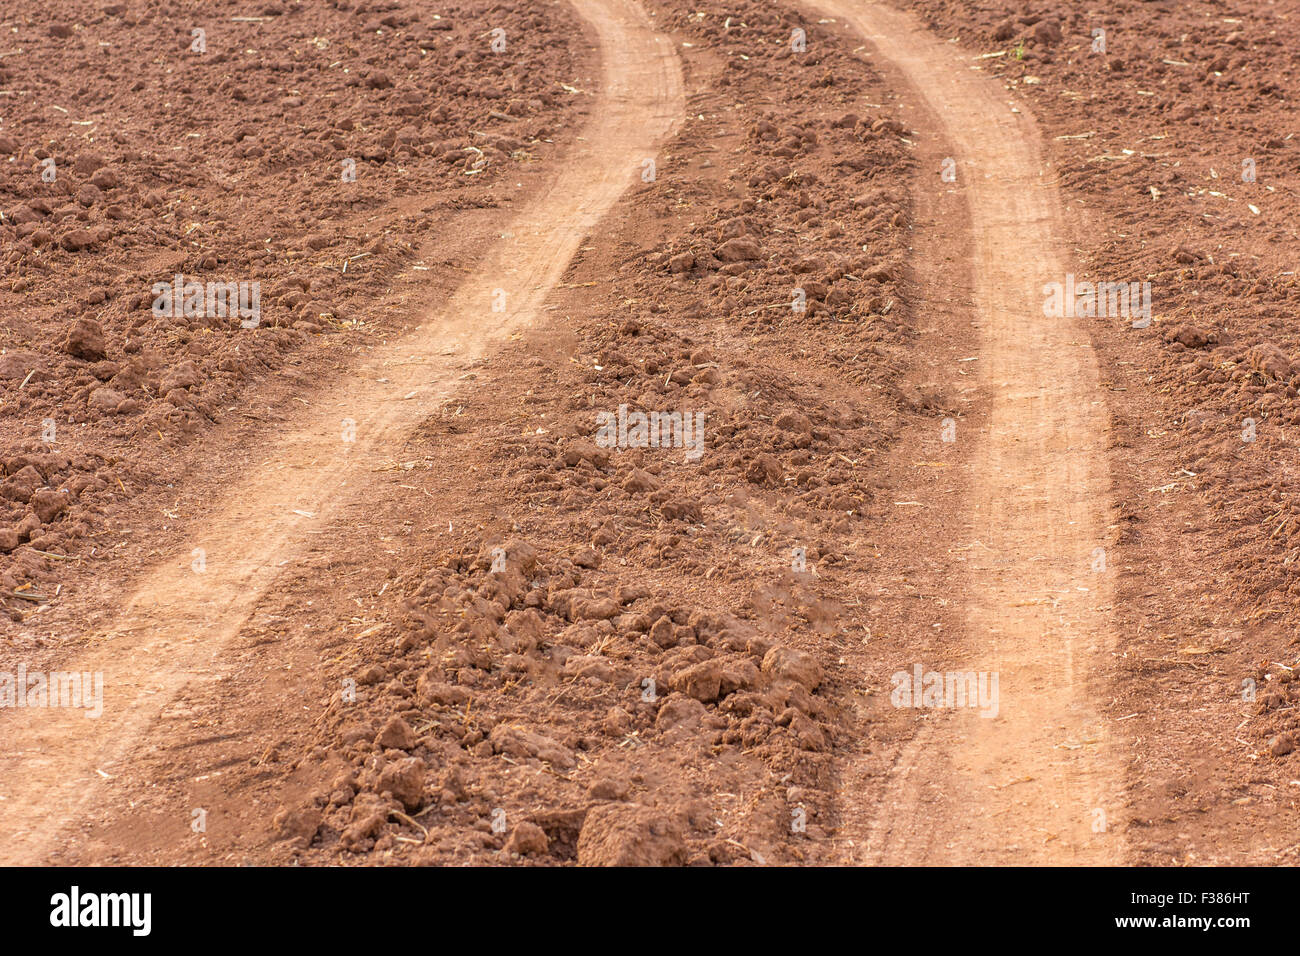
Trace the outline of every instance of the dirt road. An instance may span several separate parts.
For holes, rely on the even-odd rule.
[[[935,192],[946,187],[940,177],[946,158],[955,161],[957,188],[969,209],[969,233],[953,236],[950,223],[929,218],[917,238],[921,279],[939,286],[969,269],[973,278],[981,403],[988,402],[987,426],[975,433],[951,423],[956,444],[972,446],[960,468],[969,493],[943,524],[961,531],[949,554],[948,598],[966,607],[966,628],[953,652],[962,669],[999,676],[997,716],[981,716],[978,710],[917,712],[921,728],[898,757],[880,803],[845,812],[862,827],[847,837],[859,862],[878,864],[1116,863],[1123,859],[1121,836],[1105,824],[1115,813],[1120,778],[1112,726],[1101,720],[1097,703],[1106,693],[1105,675],[1116,641],[1110,618],[1110,577],[1102,569],[1111,521],[1106,424],[1095,359],[1086,332],[1075,319],[1044,316],[1042,287],[1073,271],[1062,239],[1061,202],[1033,120],[1013,108],[1001,86],[973,68],[976,64],[905,15],[877,4],[837,0],[816,5],[826,15],[850,21],[871,45],[878,63],[891,65],[920,139],[920,163]],[[931,670],[930,661],[899,661],[898,671]],[[956,265],[945,260],[954,249],[966,259]]]
[[[1300,506],[1294,499],[1300,334],[1282,318],[1296,311],[1291,59],[1296,19],[1285,9],[1243,21],[1199,0],[1032,13],[1000,0],[967,11],[944,0],[469,0],[434,18],[429,3],[278,5],[225,26],[205,59],[123,4],[50,28],[33,0],[10,0],[0,73],[0,740],[0,863],[403,865],[999,865],[1295,862],[1300,698],[1296,649]],[[156,314],[150,283],[183,272],[199,281],[258,280],[267,288],[258,329],[221,314]],[[1152,323],[1044,308],[1069,278],[1152,285]],[[9,706],[16,670],[104,674],[103,716],[52,700]],[[61,80],[113,48],[147,50],[138,82],[108,72],[73,95]],[[195,118],[180,142],[158,144],[172,120],[172,95]]]
[[[76,711],[9,710],[0,719],[0,770],[5,799],[0,801],[1,863],[35,862],[126,759],[147,744],[140,735],[173,696],[221,653],[260,596],[274,586],[279,570],[294,561],[309,533],[325,524],[338,506],[363,492],[370,463],[379,451],[429,414],[456,383],[458,373],[493,344],[532,321],[582,241],[641,172],[683,113],[682,79],[674,50],[633,0],[578,0],[576,7],[598,34],[603,66],[602,86],[584,137],[550,187],[530,202],[500,241],[443,307],[433,310],[416,332],[375,352],[340,389],[313,397],[313,411],[296,419],[262,465],[245,476],[197,533],[147,576],[129,600],[117,623],[66,669],[105,675],[104,715],[93,720]]]

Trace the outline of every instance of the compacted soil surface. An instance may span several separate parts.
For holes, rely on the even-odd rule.
[[[519,0],[154,3],[11,0],[0,21],[0,862],[389,865],[1262,864],[1296,861],[1296,602],[1299,334],[1294,330],[1293,60],[1300,6],[1121,1],[1093,8],[936,0]],[[1084,283],[1134,283],[1128,309],[1087,308]],[[242,285],[244,309],[220,309],[209,289]]]

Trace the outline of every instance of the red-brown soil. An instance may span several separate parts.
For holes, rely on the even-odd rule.
[[[532,12],[450,6],[432,21],[418,4],[264,4],[252,18],[242,3],[219,3],[184,13],[125,3],[66,3],[52,22],[44,4],[10,5],[2,25],[11,45],[0,62],[6,112],[0,140],[0,211],[4,212],[0,335],[5,488],[0,504],[0,592],[28,585],[42,595],[66,579],[66,565],[34,550],[81,559],[119,544],[105,535],[104,515],[169,483],[189,462],[192,441],[212,429],[281,419],[287,394],[274,388],[318,380],[410,322],[378,301],[402,281],[447,287],[471,258],[477,211],[497,208],[520,189],[519,174],[538,164],[569,136],[585,98],[564,88],[576,75],[570,37],[581,38],[580,20],[563,4]],[[197,281],[261,283],[261,327],[242,329],[239,318],[154,316],[152,286],[178,274]],[[507,56],[476,39],[488,20],[507,32]],[[68,492],[38,509],[28,507],[37,483]],[[206,30],[207,52],[190,52],[195,27]],[[42,159],[54,160],[54,183],[42,182]],[[253,385],[273,389],[265,405],[249,395]],[[146,520],[151,526],[170,509],[165,501]],[[345,181],[343,161],[355,162],[355,181]]]
[[[1121,1],[1106,13],[910,0],[907,15],[861,0],[782,5],[746,0],[580,0],[576,3],[222,3],[161,13],[146,3],[13,3],[0,17],[0,486],[0,671],[104,668],[105,718],[0,711],[0,822],[6,862],[395,864],[1276,863],[1294,859],[1292,618],[1299,511],[1289,501],[1296,372],[1289,104],[1295,27],[1282,7],[1239,18],[1212,4]],[[890,675],[915,665],[1003,670],[1003,715],[995,722],[890,706]],[[1154,322],[1142,330],[1119,318],[1046,323],[1037,286],[1061,273],[1152,284]],[[155,318],[149,287],[174,275],[262,282],[263,320]],[[598,423],[621,409],[703,416],[701,447],[603,448]],[[487,307],[499,282],[512,297],[501,317]],[[1107,53],[1089,53],[1093,26],[1107,29]],[[1107,574],[1086,567],[1093,547],[1106,549]],[[206,29],[207,53],[190,53],[191,28]]]

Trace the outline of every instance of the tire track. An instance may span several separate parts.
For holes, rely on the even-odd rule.
[[[671,40],[657,33],[635,0],[571,0],[599,36],[603,84],[590,120],[550,186],[525,206],[508,233],[450,299],[406,337],[373,352],[344,386],[314,399],[315,410],[299,418],[261,466],[247,474],[178,553],[149,572],[125,604],[116,626],[60,669],[104,674],[105,710],[97,721],[71,709],[16,709],[0,714],[0,835],[0,865],[40,863],[62,829],[74,823],[100,787],[145,742],[144,731],[189,681],[211,667],[236,635],[260,597],[274,586],[280,568],[295,561],[312,531],[327,526],[341,501],[364,490],[368,465],[454,391],[455,372],[515,330],[537,319],[545,300],[577,250],[679,122],[685,107],[680,64]],[[204,548],[208,569],[200,576],[190,568],[192,548]],[[341,421],[356,420],[356,441],[341,441]],[[496,289],[505,290],[505,311],[492,312]]]
[[[816,10],[852,25],[897,75],[909,99],[921,107],[921,175],[937,178],[943,157],[953,156],[972,225],[969,236],[946,237],[946,224],[932,221],[916,243],[970,258],[980,336],[980,393],[988,413],[986,429],[960,438],[975,445],[968,462],[966,513],[951,516],[946,525],[964,529],[965,543],[980,542],[980,559],[950,566],[951,596],[967,609],[962,655],[971,670],[999,674],[999,716],[986,718],[969,708],[927,714],[913,740],[901,750],[882,794],[864,766],[844,769],[843,838],[855,862],[890,864],[1116,863],[1124,854],[1117,827],[1122,773],[1112,731],[1097,707],[1116,640],[1110,616],[1110,576],[1093,572],[1094,552],[1107,543],[1111,514],[1106,417],[1088,333],[1074,318],[1044,318],[1042,286],[1066,278],[1061,204],[1032,119],[1011,109],[1002,86],[973,68],[970,57],[931,35],[910,17],[868,0],[818,0]],[[934,267],[917,279],[943,285],[943,272]],[[890,662],[890,669],[911,671],[914,661]]]

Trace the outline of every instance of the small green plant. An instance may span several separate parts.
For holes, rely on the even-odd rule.
[[[1017,44],[1013,52],[1015,59],[1022,61],[1025,49],[1025,43],[1022,38]]]

